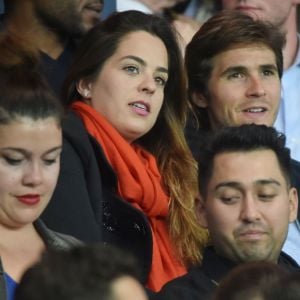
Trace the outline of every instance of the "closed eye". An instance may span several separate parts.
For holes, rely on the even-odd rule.
[[[56,163],[57,161],[57,159],[44,159],[43,161],[46,166],[48,166]]]
[[[260,200],[265,201],[270,201],[277,195],[273,194],[259,194],[258,197]]]
[[[23,159],[15,159],[5,156],[4,155],[4,160],[10,165],[15,166],[20,165],[22,163]]]
[[[240,200],[240,197],[238,196],[235,196],[231,197],[220,197],[221,201],[225,204],[229,204],[228,205],[234,204]]]

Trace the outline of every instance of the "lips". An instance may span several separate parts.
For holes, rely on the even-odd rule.
[[[143,116],[148,115],[150,112],[150,107],[149,103],[147,103],[143,101],[135,101],[137,102],[133,102],[129,103],[129,107],[130,105],[136,113]]]
[[[247,108],[242,110],[243,112],[252,113],[262,113],[267,111],[267,108],[263,107],[249,107],[251,108]]]
[[[254,241],[261,240],[264,236],[269,234],[269,230],[268,229],[265,225],[260,223],[261,224],[244,225],[235,230],[234,234],[235,238],[241,241]]]
[[[17,199],[22,203],[26,205],[32,206],[35,205],[40,202],[40,195],[38,194],[28,194],[24,195],[16,196]]]
[[[253,114],[258,114],[265,113],[271,110],[271,108],[270,104],[267,100],[263,100],[263,99],[259,101],[246,101],[241,105],[238,108],[239,111],[244,113]]]
[[[251,241],[260,240],[265,233],[265,232],[258,230],[250,230],[239,234],[239,239],[242,240]]]

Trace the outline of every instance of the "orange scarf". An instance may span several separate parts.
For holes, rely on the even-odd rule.
[[[168,213],[168,206],[169,198],[163,189],[161,182],[161,177],[154,156],[140,147],[136,145],[129,144],[107,120],[94,109],[90,106],[80,101],[73,103],[72,107],[80,116],[84,123],[87,130],[99,143],[102,147],[106,157],[112,166],[117,175],[118,181],[118,190],[121,197],[143,212],[148,218],[152,230],[153,246],[152,264],[147,285],[152,290],[157,291],[167,282],[174,278],[186,273],[186,269],[174,255],[174,251],[171,243],[166,220]]]

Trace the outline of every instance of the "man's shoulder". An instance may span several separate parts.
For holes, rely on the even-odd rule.
[[[282,251],[280,254],[278,262],[278,264],[284,267],[287,271],[294,272],[298,272],[300,271],[300,267],[296,261],[289,255]]]

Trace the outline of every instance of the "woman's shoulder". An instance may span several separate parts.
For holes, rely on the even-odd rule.
[[[90,159],[94,161],[93,157],[95,156],[95,147],[93,141],[91,137],[88,133],[80,117],[76,113],[69,109],[66,116],[62,126],[63,132],[63,144],[62,161],[62,165],[73,158],[74,159],[78,159],[85,165],[89,165]],[[100,147],[99,145],[96,146]]]
[[[45,243],[47,247],[48,248],[60,250],[66,250],[71,248],[77,246],[83,245],[83,242],[72,236],[54,231],[50,229],[39,219],[35,221],[34,225],[37,231]]]

